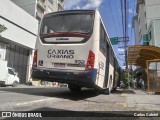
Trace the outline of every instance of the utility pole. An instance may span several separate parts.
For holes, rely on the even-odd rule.
[[[124,57],[125,61],[126,71],[128,78],[127,76],[128,88],[129,89],[130,88],[129,79],[129,72],[127,58],[127,46],[128,48],[127,43],[129,41],[129,37],[127,37],[127,14],[126,16],[127,11],[126,13],[127,5],[126,0],[121,0],[121,5],[122,19],[122,25],[123,33],[123,37],[116,37],[110,38],[110,40],[112,44],[112,45],[116,45],[120,42],[123,42],[124,44],[124,46],[119,48],[123,48],[124,49],[124,53],[118,54],[121,55],[125,55],[125,59]]]
[[[124,35],[125,40],[124,44],[125,54],[125,58],[126,68],[128,79],[127,77],[128,81],[128,89],[130,89],[129,80],[129,72],[127,58],[127,40],[126,39],[127,33],[126,29],[127,31],[127,22],[126,17],[127,19],[126,12],[126,0],[124,0],[124,24],[125,22],[124,27],[124,33],[125,37]]]

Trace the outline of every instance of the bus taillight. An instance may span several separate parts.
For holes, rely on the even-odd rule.
[[[33,63],[33,67],[37,67],[37,50],[35,50],[34,53]]]
[[[90,70],[94,68],[95,56],[95,54],[90,50],[87,62],[85,70]]]

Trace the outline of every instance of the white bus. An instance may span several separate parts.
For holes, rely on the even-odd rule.
[[[50,13],[43,16],[41,23],[39,32],[36,43],[36,49],[34,55],[33,65],[32,72],[32,78],[40,79],[42,80],[63,83],[68,83],[68,88],[72,91],[80,91],[82,87],[93,88],[100,89],[98,90],[103,90],[108,94],[112,89],[116,89],[118,81],[118,71],[117,67],[118,63],[115,56],[107,33],[99,13],[97,10],[69,10],[67,11],[63,11]]]

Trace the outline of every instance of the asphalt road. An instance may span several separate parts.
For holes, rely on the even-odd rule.
[[[91,110],[89,111],[99,110],[97,111],[106,110],[117,110],[113,108],[115,107],[107,106],[105,109],[104,105],[113,105],[121,103],[125,103],[125,99],[123,97],[119,97],[122,92],[119,91],[115,93],[108,96],[109,95],[104,95],[100,94],[96,91],[93,89],[84,89],[79,93],[70,92],[68,88],[63,87],[59,88],[36,88],[30,87],[32,88],[0,88],[0,109],[1,111],[8,110],[35,110],[47,110],[58,109],[63,108],[60,110],[74,110],[79,111],[81,110],[86,111]]]
[[[100,94],[96,91],[93,89],[84,89],[79,93],[70,92],[68,88],[63,87],[59,88],[55,88],[51,87],[50,88],[44,87],[39,88],[33,87],[29,87],[25,88],[0,88],[0,111],[63,111],[64,114],[70,114],[72,113],[67,113],[67,111],[77,111],[77,112],[81,111],[91,113],[90,117],[95,116],[101,116],[101,114],[96,113],[102,111],[100,112],[110,111],[113,113],[108,115],[113,116],[118,114],[116,112],[115,114],[111,111],[136,111],[143,110],[143,107],[140,107],[134,106],[132,102],[131,105],[128,105],[129,102],[127,97],[125,96],[127,95],[130,97],[135,95],[138,94],[133,91],[125,91],[119,90],[109,95],[101,94]],[[120,113],[124,115],[125,112]]]

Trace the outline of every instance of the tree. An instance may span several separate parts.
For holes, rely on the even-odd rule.
[[[0,24],[0,33],[4,32],[7,28],[3,25]]]
[[[122,80],[123,82],[127,88],[128,86],[128,75],[126,71],[124,70],[122,70],[120,76],[121,74],[120,78],[121,82]]]

